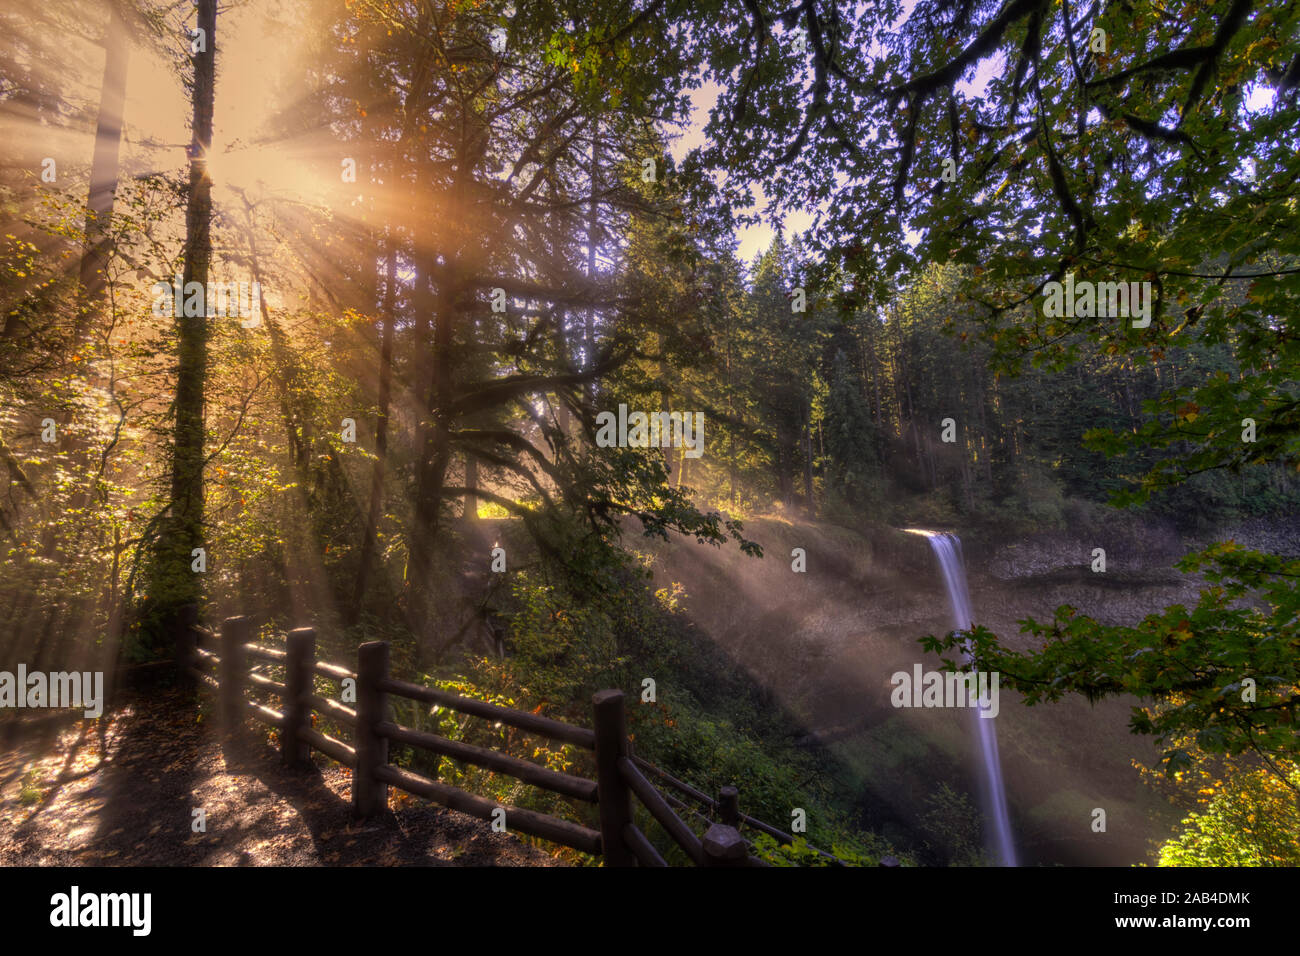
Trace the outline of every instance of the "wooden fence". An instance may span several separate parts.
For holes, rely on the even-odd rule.
[[[316,659],[315,632],[307,627],[289,632],[284,651],[250,643],[251,626],[247,617],[226,618],[218,635],[198,625],[191,611],[177,641],[176,662],[182,673],[217,692],[221,726],[228,735],[240,731],[247,716],[278,729],[282,759],[290,766],[308,766],[313,748],[352,770],[352,807],[357,818],[369,818],[386,810],[390,786],[488,821],[504,809],[505,827],[600,857],[611,866],[667,866],[666,861],[634,821],[633,804],[637,800],[696,866],[768,866],[754,854],[739,829],[743,824],[789,844],[794,837],[739,812],[737,789],[726,786],[716,801],[633,754],[627,733],[623,691],[603,690],[593,696],[593,730],[396,679],[389,674],[389,644],[375,641],[359,646],[356,672]],[[390,697],[428,703],[594,752],[595,781],[564,773],[507,754],[398,724],[391,719]],[[390,764],[389,743],[405,745],[513,777],[521,782],[598,807],[599,830],[543,813],[507,806]],[[336,681],[355,680],[355,708],[315,693],[316,675]],[[351,744],[314,728],[313,714],[351,729]],[[250,669],[250,660],[283,667],[283,684]],[[279,697],[283,708],[275,710],[245,696],[245,689],[263,691]],[[650,783],[653,776],[713,815],[708,817]],[[701,838],[677,813],[679,809],[708,827]]]

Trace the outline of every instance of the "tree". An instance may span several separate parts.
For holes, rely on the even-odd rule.
[[[75,338],[81,339],[85,332],[90,306],[100,298],[105,284],[103,273],[107,266],[106,239],[119,177],[118,163],[129,52],[127,27],[116,0],[109,2],[109,18],[104,37],[105,63],[96,128],[94,156],[91,170],[86,222],[87,244],[80,263],[80,281],[86,301],[77,320]]]
[[[203,308],[182,308],[183,315],[177,318],[177,371],[170,469],[170,496],[160,522],[147,603],[141,621],[156,641],[166,641],[180,628],[186,606],[197,605],[202,595],[201,579],[193,566],[197,550],[205,547],[204,504],[205,435],[205,385],[207,377],[208,297],[207,293],[211,256],[212,182],[205,162],[212,143],[214,110],[217,0],[197,0],[197,29],[200,33],[193,48],[192,122],[183,281],[186,298],[197,283]]]
[[[744,36],[741,81],[727,84],[711,120],[713,160],[763,175],[768,192],[788,204],[830,199],[813,235],[827,271],[842,267],[859,278],[863,293],[884,298],[887,281],[910,261],[952,261],[967,266],[961,294],[977,307],[995,368],[1014,374],[1028,364],[1060,370],[1089,355],[1130,357],[1126,375],[1163,358],[1172,347],[1228,344],[1233,368],[1210,378],[1161,386],[1135,430],[1090,433],[1091,448],[1104,452],[1156,452],[1143,482],[1123,501],[1137,501],[1203,471],[1300,462],[1300,395],[1296,394],[1297,196],[1300,57],[1296,11],[1239,0],[1203,5],[1074,8],[1035,0],[970,4],[920,3],[895,30],[887,5],[807,4],[778,13],[759,3],[716,34],[715,64],[734,68],[736,57],[720,60],[719,46]],[[981,665],[1021,676],[1030,695],[1060,692],[1156,694],[1171,721],[1193,708],[1217,746],[1252,750],[1271,760],[1295,749],[1295,740],[1274,720],[1291,706],[1294,670],[1254,644],[1263,634],[1290,650],[1296,586],[1278,559],[1213,549],[1188,562],[1231,584],[1207,589],[1194,614],[1176,608],[1135,628],[1112,630],[1062,609],[1054,626],[1030,630],[1052,640],[1042,651],[1022,658],[981,642]],[[1146,281],[1153,290],[1149,331],[1136,322],[1052,313],[1041,306],[1043,289],[1066,278]],[[1255,704],[1210,704],[1250,673],[1271,679]],[[1271,613],[1246,619],[1222,600],[1224,592],[1261,598]],[[980,64],[996,64],[976,96],[961,88]],[[805,30],[806,54],[773,31]],[[1272,105],[1248,106],[1250,91],[1272,89]],[[909,227],[920,237],[912,250],[898,240]],[[1165,668],[1186,665],[1192,676],[1177,678]],[[1254,440],[1243,440],[1247,418],[1255,424]],[[1137,729],[1161,730],[1155,719]]]

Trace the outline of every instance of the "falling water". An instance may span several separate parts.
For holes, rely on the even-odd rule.
[[[981,751],[983,797],[986,812],[993,825],[993,840],[1001,865],[1016,866],[1016,858],[1001,768],[994,719],[980,718],[978,709],[970,709]],[[966,632],[974,625],[959,537],[948,533],[906,529],[926,536],[942,570],[949,597],[955,630]]]

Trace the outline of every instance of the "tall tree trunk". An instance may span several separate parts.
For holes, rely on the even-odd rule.
[[[728,450],[727,454],[729,489],[729,502],[732,509],[736,508],[737,482],[737,452],[735,438],[735,424],[728,424]],[[732,363],[734,336],[734,329],[729,324],[726,331],[727,337],[725,371],[728,421],[734,423],[735,418],[734,397],[734,389],[732,381]],[[731,311],[727,310],[728,317]]]
[[[470,224],[463,220],[465,186],[472,173],[467,167],[467,142],[462,140],[457,153],[457,169],[447,195],[449,229],[443,234],[445,266],[437,270],[430,256],[427,273],[438,275],[439,286],[426,329],[431,335],[421,336],[423,370],[417,378],[417,393],[425,396],[417,442],[417,470],[413,523],[408,545],[408,569],[406,587],[408,624],[422,642],[433,636],[436,626],[432,618],[433,570],[443,494],[452,453],[452,415],[450,410],[454,392],[451,375],[454,326],[462,294],[461,277],[467,265],[462,254],[466,248],[465,234]]]
[[[200,577],[191,570],[192,551],[204,545],[204,490],[203,481],[208,324],[207,314],[176,318],[178,333],[178,361],[171,471],[170,512],[160,534],[156,549],[159,579],[149,589],[156,607],[152,618],[162,626],[160,637],[171,639],[185,605],[198,602],[201,595]],[[183,280],[187,289],[192,281],[207,289],[211,256],[211,183],[205,159],[212,140],[215,76],[215,33],[218,0],[198,0],[198,28],[204,31],[205,48],[194,54],[193,115]]]
[[[795,451],[798,443],[798,437],[792,430],[788,421],[783,420],[777,427],[777,439],[778,451],[776,463],[779,493],[786,512],[793,512],[794,488]]]
[[[978,397],[979,420],[981,433],[980,454],[985,478],[990,494],[993,490],[992,457],[994,444],[993,436],[989,423],[990,416],[988,406],[990,399],[986,369],[977,363],[975,367],[976,385],[976,393]]]
[[[73,329],[74,342],[79,345],[88,337],[98,308],[104,299],[110,250],[109,234],[119,176],[119,158],[129,49],[128,30],[117,0],[108,0],[108,18],[103,41],[105,56],[88,193],[85,226],[86,243],[79,265],[79,289]],[[73,537],[63,545],[79,554],[87,533],[94,533],[94,510],[91,506],[97,479],[92,477],[88,485],[75,491],[64,505],[69,513],[80,516],[70,529]],[[90,439],[73,433],[66,444],[66,453],[74,472],[92,472],[93,456]],[[58,548],[59,533],[51,523],[42,534],[43,548],[52,556]],[[96,371],[93,365],[84,367],[85,380],[93,386],[112,388],[111,380]],[[105,644],[117,648],[117,632],[111,632],[111,638]],[[68,630],[76,630],[82,622],[75,620]]]
[[[589,177],[590,182],[588,220],[586,225],[587,235],[587,277],[589,284],[594,282],[597,255],[596,251],[599,229],[597,196],[599,169],[599,145],[600,123],[597,117],[592,118],[592,144]],[[585,317],[584,368],[590,368],[595,358],[595,324],[594,307],[588,306]],[[588,403],[594,401],[596,386],[596,382],[593,378],[585,387]]]
[[[436,625],[431,619],[434,558],[445,479],[451,456],[451,419],[448,411],[452,397],[450,349],[459,287],[453,276],[454,266],[449,265],[444,274],[432,320],[432,353],[422,385],[426,399],[422,411],[426,420],[421,430],[413,525],[408,545],[407,610],[411,629],[422,638],[432,636]]]
[[[307,487],[310,458],[309,450],[304,443],[304,434],[297,423],[300,416],[295,413],[291,397],[299,385],[288,343],[270,315],[263,289],[263,279],[260,256],[256,242],[256,230],[253,218],[253,205],[240,190],[244,211],[244,229],[249,248],[250,266],[253,282],[259,293],[257,304],[263,328],[267,330],[271,342],[274,374],[278,391],[282,420],[285,428],[290,462],[297,468],[301,488]]]
[[[974,504],[970,449],[970,442],[964,439],[960,446],[961,462],[962,484],[965,501],[968,510],[974,511]]]
[[[874,330],[870,346],[870,365],[874,404],[874,417],[877,430],[877,452],[881,451],[880,441],[883,436],[883,409],[881,391],[878,372],[878,353],[875,333],[879,330]]]
[[[102,82],[89,189],[85,230],[87,242],[80,264],[79,276],[82,296],[76,319],[75,336],[79,342],[87,333],[94,304],[101,298],[106,282],[104,272],[108,262],[108,233],[119,176],[119,157],[129,49],[127,28],[119,9],[117,0],[109,0],[110,13],[105,35],[105,64]]]
[[[478,487],[478,460],[471,454],[467,454],[465,461],[465,486],[468,490],[464,498],[464,504],[463,519],[470,522],[478,521],[478,498],[475,493]]]
[[[660,408],[664,411],[671,411],[672,405],[672,390],[671,369],[667,361],[662,356],[657,363],[658,375],[660,384],[659,395]],[[673,487],[676,479],[676,485],[680,488],[680,477],[674,478],[680,474],[680,467],[675,467],[674,457],[670,447],[662,450],[666,473],[666,483],[668,487]],[[662,333],[656,336],[657,350],[661,356],[666,355],[665,337]]]
[[[910,383],[909,364],[901,330],[899,330],[899,346],[897,359],[898,379],[902,386],[899,402],[900,406],[900,423],[905,420],[912,433],[915,452],[917,471],[922,480],[929,480],[933,489],[934,483],[932,476],[933,470],[922,446],[921,435]]]
[[[388,435],[391,399],[392,369],[396,318],[397,256],[397,237],[395,232],[390,238],[385,268],[386,279],[382,309],[384,324],[381,346],[378,391],[378,410],[375,434],[375,464],[372,472],[368,512],[351,606],[347,614],[347,624],[355,624],[364,605],[369,576],[377,543],[377,530],[383,507],[383,489],[388,453]]]
[[[572,369],[585,366],[586,359],[578,361],[572,339],[577,334],[571,329],[569,311],[561,306],[554,312],[559,333],[556,337],[557,348],[562,350],[561,359],[566,366]],[[573,424],[573,414],[561,390],[554,393],[554,420],[555,426],[566,440],[573,438],[576,432],[580,433],[582,428],[574,429]],[[584,395],[587,393],[584,386]]]
[[[805,402],[803,412],[804,477],[807,517],[811,519],[815,518],[816,511],[814,495],[813,466],[811,416],[810,402]]]

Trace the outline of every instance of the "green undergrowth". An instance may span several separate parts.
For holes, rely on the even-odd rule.
[[[778,703],[711,643],[682,613],[674,589],[655,590],[643,565],[630,555],[609,553],[595,588],[588,573],[583,591],[534,569],[515,572],[504,616],[509,624],[506,657],[465,656],[445,673],[421,675],[425,682],[454,692],[591,727],[591,697],[598,690],[616,688],[625,691],[629,733],[634,753],[712,797],[726,784],[739,788],[742,812],[788,832],[796,817],[806,819],[805,841],[852,864],[874,865],[882,855],[900,855],[880,838],[862,829],[825,783],[825,768],[816,755],[792,745],[795,727]],[[548,744],[511,729],[447,711],[425,709],[408,717],[436,733],[519,756],[564,772],[592,777],[591,755],[573,747]],[[596,827],[596,809],[519,784],[510,778],[424,754],[411,756],[412,766],[500,802],[549,813]],[[754,853],[784,865],[826,861],[811,850],[777,846],[774,841],[756,841]],[[638,809],[638,822],[669,863],[687,863],[685,855],[646,813]],[[678,813],[700,834],[708,826],[707,810],[689,801]],[[679,796],[660,781],[660,791]]]
[[[682,612],[679,586],[656,590],[648,569],[651,557],[597,544],[571,556],[563,569],[551,562],[516,565],[494,611],[506,628],[506,655],[495,658],[464,652],[439,667],[424,664],[405,631],[366,626],[363,640],[390,640],[394,675],[460,695],[590,728],[593,722],[591,700],[598,690],[616,688],[625,691],[629,737],[634,753],[713,798],[724,785],[738,787],[742,812],[789,833],[797,816],[807,823],[793,846],[781,846],[745,825],[741,832],[754,843],[751,852],[777,865],[824,865],[829,862],[811,847],[830,852],[849,865],[875,865],[885,855],[909,859],[862,825],[843,796],[832,789],[828,754],[794,746],[800,729],[775,698],[733,662]],[[587,779],[596,777],[592,754],[581,747],[549,741],[502,724],[423,703],[390,697],[397,723]],[[391,745],[390,759],[393,764],[507,806],[548,814],[598,830],[596,806],[524,784],[510,776],[406,746]],[[320,634],[317,659],[355,668],[356,633]],[[637,823],[671,865],[690,862],[667,834],[635,800]],[[518,833],[519,838],[581,866],[600,862],[589,855]],[[698,835],[709,826],[709,810],[689,800],[677,811]],[[313,720],[318,731],[351,743],[351,728],[320,712]],[[316,694],[342,700],[340,682],[317,674]],[[266,624],[256,640],[282,647],[283,626]],[[282,682],[283,668],[264,664],[261,673]],[[662,793],[681,797],[662,781],[653,780]],[[408,798],[394,789],[394,802]]]

